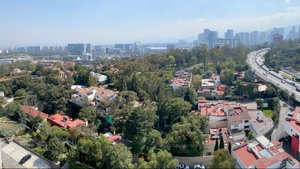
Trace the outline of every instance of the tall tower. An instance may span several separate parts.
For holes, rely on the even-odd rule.
[[[299,25],[298,37],[299,39],[300,37],[300,27]]]

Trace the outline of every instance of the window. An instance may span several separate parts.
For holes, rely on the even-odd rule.
[[[248,123],[249,121],[250,120],[245,120],[245,123]]]

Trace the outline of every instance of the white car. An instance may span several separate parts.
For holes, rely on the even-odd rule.
[[[201,164],[195,164],[194,167],[194,169],[205,169],[205,166]]]
[[[284,80],[280,81],[284,84],[285,84],[285,81]]]
[[[176,165],[175,169],[190,169],[189,165],[178,163],[180,164]]]

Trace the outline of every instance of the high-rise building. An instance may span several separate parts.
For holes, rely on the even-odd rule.
[[[218,36],[218,32],[216,31],[210,31],[208,38],[208,42],[209,46],[210,49],[214,47],[214,43],[216,43]]]
[[[209,38],[209,36],[210,30],[208,29],[204,29],[204,35],[205,43],[209,43],[209,39],[208,41]]]
[[[27,46],[27,52],[40,52],[42,50],[42,46]]]
[[[269,36],[270,40],[270,43],[273,43],[273,37],[276,33],[277,34],[284,36],[284,28],[272,28],[274,29],[270,31],[270,38]]]
[[[134,42],[134,50],[136,54],[140,54],[141,49],[141,45],[140,42]]]
[[[49,48],[50,51],[55,51],[55,47],[54,46],[50,46],[50,50]]]
[[[233,47],[235,47],[240,43],[240,39],[233,39],[232,41]]]
[[[59,47],[57,46],[55,46],[55,51],[58,51]]]
[[[129,51],[127,50],[133,50],[133,44],[125,44],[125,50]]]
[[[234,37],[234,39],[240,39],[240,34],[238,33],[236,33]]]
[[[64,51],[64,46],[59,46],[58,50],[60,51]]]
[[[16,51],[17,52],[26,52],[26,47],[18,47]]]
[[[233,46],[233,39],[225,39],[224,42],[225,45],[229,45],[230,48],[234,47]]]
[[[225,39],[233,39],[233,37],[234,31],[231,29],[227,30],[227,32],[225,34]]]
[[[115,48],[122,49],[124,49],[124,44],[115,44]]]
[[[294,25],[292,29],[287,36],[287,39],[289,39],[293,40],[298,38],[298,33],[296,32],[296,28]]]
[[[178,40],[178,45],[185,45],[186,44],[185,40]]]
[[[283,36],[277,33],[278,34],[273,35],[273,43],[279,43],[283,40]]]
[[[241,32],[239,36],[240,36],[240,41],[244,46],[248,46],[249,44],[249,33],[247,32]]]
[[[250,33],[250,34],[249,40],[250,38],[249,43],[250,46],[254,46],[258,44],[258,31],[254,31]]]
[[[284,36],[284,28],[278,28],[277,31],[278,34]]]
[[[194,40],[193,42],[194,46],[198,46],[198,40]]]
[[[300,37],[300,27],[299,25],[298,37],[299,39]]]
[[[100,46],[95,46],[94,50],[94,54],[97,55],[102,55],[106,52],[104,52],[104,48],[103,48]]]
[[[43,51],[49,51],[49,46],[44,46],[43,49]]]
[[[200,44],[205,43],[205,37],[204,33],[199,33],[198,36],[198,43]]]
[[[81,44],[68,44],[68,53],[72,55],[81,55],[85,53],[91,53],[91,44],[79,43]]]
[[[259,44],[262,44],[266,42],[269,42],[269,33],[267,32],[260,32],[259,39]]]
[[[170,50],[171,49],[175,49],[175,45],[173,44],[167,44],[167,49]]]

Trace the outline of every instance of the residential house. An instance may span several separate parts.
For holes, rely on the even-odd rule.
[[[47,120],[51,125],[52,126],[56,126],[65,128],[69,129],[70,128],[75,128],[81,126],[85,126],[83,125],[87,126],[89,122],[78,119],[74,120],[68,116],[66,115],[64,115],[56,114],[52,116],[47,118]]]
[[[283,132],[278,136],[280,137],[275,138],[276,140],[281,138],[283,137],[290,136],[291,138],[291,148],[294,152],[298,154],[300,150],[300,143],[299,139],[300,133],[300,107],[296,107],[293,113],[292,112],[288,113],[288,115],[285,122],[284,127],[284,132]]]
[[[219,84],[218,80],[208,79],[202,79],[201,82],[201,87],[198,89],[197,94],[198,92],[198,97],[206,97],[204,98],[209,99],[216,100],[223,99],[226,89],[227,91],[227,86],[225,85],[219,85]]]
[[[88,100],[89,105],[94,107],[98,105],[102,105],[99,103],[109,104],[113,102],[114,102],[118,92],[114,92],[114,91],[102,88],[95,87],[92,87],[88,88],[77,88],[75,89],[76,93],[71,96],[71,100],[75,102],[80,104],[83,103],[83,99],[86,98],[87,102]]]
[[[170,84],[173,90],[178,90],[180,92],[186,92],[187,90],[190,86],[192,78],[192,73],[190,73],[186,71],[177,71],[174,75],[172,81],[171,79],[171,84]]]
[[[270,168],[268,169],[279,168],[277,169],[284,168],[299,168],[299,162],[281,148],[281,143],[278,141],[271,142],[264,136],[260,136],[255,139],[232,148],[231,155],[237,159],[237,164],[236,168],[246,168],[265,169]]]
[[[120,144],[124,144],[127,145],[132,141],[130,141],[126,139],[124,139],[124,137],[123,133],[113,134],[109,132],[107,133],[104,134],[104,135],[107,139],[108,137],[108,139],[112,145]]]
[[[75,62],[66,62],[65,65],[69,67],[75,67]]]
[[[93,72],[90,72],[90,75],[94,77],[95,77],[96,81],[99,83],[105,83],[107,81],[108,77],[105,75]]]
[[[43,122],[46,122],[48,117],[48,114],[46,114],[38,110],[38,108],[26,105],[23,105],[21,108],[27,116],[35,118],[39,116],[43,119]]]
[[[13,72],[10,73],[10,76],[18,76],[23,72],[19,69],[14,69]]]

